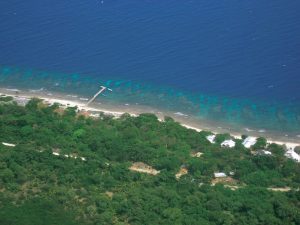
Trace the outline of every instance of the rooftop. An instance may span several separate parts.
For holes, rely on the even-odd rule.
[[[226,173],[222,172],[215,172],[214,175],[215,178],[227,177]]]
[[[235,142],[232,140],[226,140],[222,142],[221,145],[223,147],[227,147],[231,148],[235,147]]]
[[[215,140],[214,142],[216,135],[210,135],[206,137],[209,142],[211,143],[215,143]]]
[[[285,156],[298,162],[300,162],[300,155],[298,154],[293,150],[288,150],[285,154]]]
[[[247,137],[243,142],[242,144],[247,148],[249,148],[255,144],[257,140],[256,139],[255,137]]]

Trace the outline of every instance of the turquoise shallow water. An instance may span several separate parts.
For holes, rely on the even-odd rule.
[[[79,95],[88,98],[94,94],[99,88],[100,84],[104,85],[113,89],[113,92],[106,93],[96,100],[117,105],[122,105],[126,104],[144,107],[145,106],[159,110],[165,110],[173,112],[178,116],[195,118],[201,120],[213,121],[223,126],[231,127],[242,132],[246,130],[251,129],[262,132],[277,132],[297,138],[300,132],[300,113],[300,106],[295,104],[278,104],[278,102],[254,101],[244,98],[231,98],[202,94],[195,94],[164,86],[160,86],[135,82],[129,80],[111,79],[104,77],[96,77],[79,74],[67,74],[39,71],[28,69],[22,69],[14,67],[2,66],[0,69],[0,81],[2,87],[32,90],[37,90],[42,89],[49,92],[70,93]]]
[[[300,75],[300,0],[275,0],[271,1],[257,0],[182,1],[166,0],[162,1],[134,0],[127,1],[113,0],[66,1],[56,0],[0,1],[0,63],[1,67],[0,86],[36,89],[43,87],[53,92],[77,93],[88,98],[97,90],[99,83],[112,87],[115,91],[100,99],[113,104],[130,104],[171,111],[182,117],[194,117],[201,121],[217,121],[216,125],[232,127],[242,131],[251,130],[271,131],[295,137],[300,134]]]

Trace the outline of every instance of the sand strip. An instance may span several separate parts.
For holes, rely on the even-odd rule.
[[[0,95],[10,96],[16,99],[23,100],[25,99],[28,100],[34,97],[40,98],[49,104],[58,103],[65,107],[76,107],[80,110],[95,112],[103,112],[104,114],[111,115],[115,117],[120,117],[123,113],[128,113],[132,116],[138,116],[139,114],[138,112],[126,111],[114,111],[105,109],[99,106],[95,107],[86,106],[86,99],[80,101],[80,98],[75,100],[66,99],[66,95],[61,96],[59,97],[51,94],[43,95],[42,93],[21,91],[17,89],[10,89],[0,88]],[[294,142],[277,141],[270,138],[266,138],[268,143],[275,143],[279,145],[286,145],[286,147],[294,149],[296,146],[300,146],[300,143]],[[183,122],[177,121],[183,126],[189,129],[195,130],[199,132],[205,129],[194,126]],[[241,139],[242,134],[236,133],[230,135],[237,139]],[[163,120],[162,115],[156,114],[161,119],[159,120]],[[213,132],[216,133],[218,132]]]

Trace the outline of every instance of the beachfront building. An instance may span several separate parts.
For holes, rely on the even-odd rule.
[[[244,147],[249,148],[255,144],[257,140],[255,137],[248,137],[243,141],[242,145],[243,143]]]
[[[215,172],[214,175],[215,178],[224,178],[228,176],[223,172]]]
[[[91,113],[91,111],[89,116],[91,117],[98,118],[100,117],[100,114],[98,113]]]
[[[231,148],[235,147],[235,142],[232,140],[226,140],[222,142],[221,145],[223,147],[227,147]]]
[[[296,153],[293,149],[289,149],[285,154],[286,157],[294,160],[297,162],[300,162],[300,155]]]
[[[14,96],[14,100],[18,105],[25,106],[27,104],[30,99],[31,98],[24,97],[20,97],[16,96],[15,98]]]
[[[215,143],[215,141],[216,135],[210,135],[206,137],[209,142],[211,143]]]

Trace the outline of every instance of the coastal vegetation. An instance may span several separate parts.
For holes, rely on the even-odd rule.
[[[118,119],[102,113],[96,119],[77,112],[75,107],[63,110],[56,104],[48,106],[38,99],[31,99],[25,107],[17,105],[8,98],[1,97],[0,112],[0,143],[11,143],[12,145],[0,144],[0,224],[12,225],[51,224],[135,224],[183,224],[187,225],[198,224],[295,224],[300,224],[300,164],[284,156],[284,147],[274,144],[267,145],[265,138],[260,138],[251,149],[246,149],[242,144],[242,140],[236,139],[234,148],[221,147],[220,143],[229,138],[235,139],[228,134],[217,135],[215,143],[211,143],[205,138],[211,133],[204,131],[199,132],[183,127],[168,116],[161,122],[154,114],[142,114],[135,118],[126,113]],[[215,178],[215,172],[223,172],[227,177]],[[272,155],[258,154],[262,149],[269,151]]]

